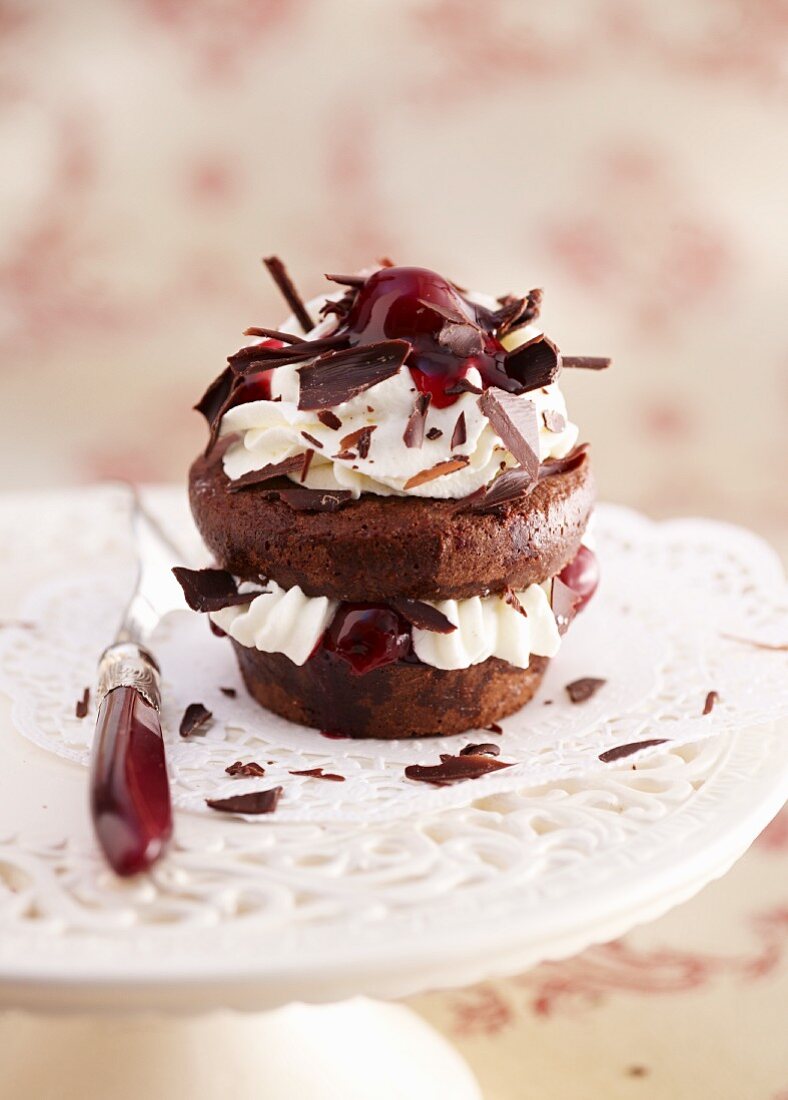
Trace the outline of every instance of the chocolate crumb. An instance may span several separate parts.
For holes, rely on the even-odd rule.
[[[302,430],[301,435],[315,448],[319,449],[323,449],[323,444],[308,432]]]
[[[432,427],[427,431],[426,435],[427,439],[433,441],[438,439],[438,438],[442,437],[443,433],[440,429],[436,427]]]
[[[339,430],[342,426],[342,422],[340,418],[329,409],[322,409],[317,411],[316,415],[318,420],[325,426],[333,430]]]
[[[496,757],[500,755],[500,746],[493,743],[486,743],[476,744],[470,743],[460,750],[459,756],[478,755],[487,755]]]
[[[574,681],[566,685],[566,690],[571,702],[574,704],[585,702],[597,693],[598,691],[607,681],[603,678],[585,677]]]
[[[426,418],[432,397],[430,393],[422,393],[416,397],[413,408],[408,417],[403,437],[406,447],[411,448],[420,448],[423,443]],[[429,432],[426,437],[431,438]]]
[[[440,754],[441,763],[437,765],[410,765],[405,768],[405,778],[438,786],[449,785],[458,782],[477,778],[489,772],[512,766],[513,762],[503,762],[488,755],[478,753],[461,756],[463,755]]]
[[[220,690],[222,694],[229,698],[237,698],[237,692],[235,688],[231,687],[220,686]]]
[[[185,738],[193,734],[208,724],[213,717],[211,712],[201,703],[191,703],[186,708],[180,723],[179,732],[181,737]]]
[[[314,328],[314,324],[301,297],[298,293],[281,259],[275,256],[265,257],[263,262],[278,288],[295,315],[304,332],[309,332]]]
[[[466,442],[467,438],[467,433],[465,413],[461,412],[454,427],[450,443],[450,449],[453,450]]]
[[[206,799],[206,804],[213,810],[230,813],[256,815],[270,813],[275,810],[283,791],[281,785],[268,790],[241,794],[221,799]]]
[[[495,722],[491,722],[485,729],[489,732],[496,734],[502,734],[503,730],[501,726]]]
[[[318,768],[299,770],[291,770],[290,775],[311,777],[330,781],[339,782],[345,781],[345,777],[335,773],[325,773],[322,768]]]
[[[233,576],[225,570],[211,568],[193,570],[182,567],[174,567],[172,571],[181,586],[187,604],[192,610],[203,613],[221,610],[227,607],[240,605],[251,601],[255,593],[242,594],[238,592],[236,582]]]
[[[78,719],[82,719],[86,717],[88,713],[90,701],[90,688],[86,687],[81,698],[77,700],[75,707],[75,714]]]
[[[711,713],[715,705],[719,700],[719,693],[715,690],[711,690],[707,693],[702,712],[702,716],[705,716]]]
[[[261,777],[265,775],[265,769],[261,765],[254,761],[244,763],[239,760],[234,763],[225,769],[226,773],[231,776],[250,777]]]
[[[666,743],[667,739],[653,739],[625,744],[606,751],[600,754],[598,758],[601,762],[612,762],[633,754],[641,749]]]

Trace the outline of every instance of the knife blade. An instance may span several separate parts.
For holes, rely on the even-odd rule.
[[[90,785],[90,807],[95,836],[109,864],[118,875],[128,876],[150,868],[165,851],[173,832],[172,812],[164,746],[159,712],[161,701],[159,665],[146,644],[165,613],[184,606],[181,591],[171,572],[173,563],[184,558],[134,491],[131,517],[138,567],[136,584],[113,643],[104,652],[99,660],[97,694],[99,706],[91,760]]]

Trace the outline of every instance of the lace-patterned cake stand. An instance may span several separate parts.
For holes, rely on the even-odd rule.
[[[9,699],[0,700],[0,1006],[39,1012],[194,1014],[222,1008],[257,1011],[255,1054],[267,1098],[479,1098],[478,1086],[453,1050],[406,1008],[379,1002],[513,973],[614,938],[683,901],[730,868],[788,797],[788,723],[758,724],[683,745],[663,744],[645,758],[625,759],[587,776],[469,796],[468,801],[397,820],[251,823],[179,813],[175,848],[149,878],[121,883],[105,869],[96,853],[87,816],[84,768],[22,738]],[[0,538],[16,523],[24,530],[40,517],[33,541],[11,543],[11,562],[0,580],[0,620],[7,624],[19,614],[27,589],[45,575],[63,548],[53,544],[53,509],[19,498],[0,507]],[[68,1061],[70,1080],[90,1080],[89,1053]],[[90,554],[90,536],[80,529],[71,535]],[[163,1021],[151,1025],[151,1040],[161,1045]],[[96,1022],[96,1050],[106,1023]]]

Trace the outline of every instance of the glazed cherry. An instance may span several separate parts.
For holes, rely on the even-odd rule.
[[[429,392],[436,407],[447,407],[455,402],[458,394],[449,392],[474,366],[482,374],[483,385],[507,385],[508,381],[504,372],[505,350],[494,337],[478,330],[482,345],[478,353],[463,356],[451,350],[444,339],[447,326],[465,325],[476,326],[475,310],[448,281],[435,272],[423,268],[393,267],[380,269],[365,282],[343,327],[350,332],[351,344],[368,344],[387,339],[403,338],[411,342],[413,350],[407,362],[420,392]]]
[[[392,609],[384,605],[347,603],[340,606],[323,639],[323,648],[347,662],[356,675],[361,675],[405,657],[410,649],[411,639],[408,623]]]
[[[253,373],[247,376],[234,391],[231,404],[234,406],[253,401],[271,399],[271,381],[273,374],[273,369],[265,369]],[[280,348],[284,346],[282,341],[274,339],[268,339],[262,342],[257,346],[271,348]]]
[[[578,596],[578,602],[575,606],[575,610],[579,612],[584,609],[595,593],[599,582],[599,570],[597,557],[587,546],[581,545],[574,559],[566,565],[559,575],[559,579]]]

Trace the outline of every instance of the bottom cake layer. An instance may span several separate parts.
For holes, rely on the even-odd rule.
[[[516,711],[533,697],[542,679],[549,659],[533,655],[528,669],[517,668],[495,657],[464,669],[442,670],[416,662],[396,661],[357,676],[347,662],[322,649],[300,667],[282,654],[265,652],[242,645],[231,639],[246,687],[260,705],[292,721],[349,737],[390,739],[452,734],[485,727]]]

